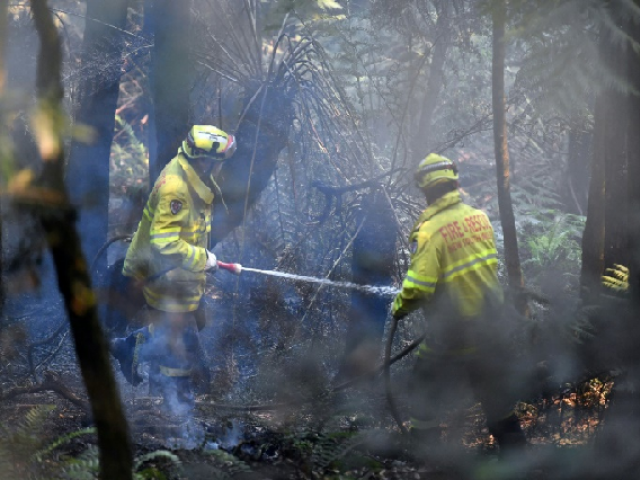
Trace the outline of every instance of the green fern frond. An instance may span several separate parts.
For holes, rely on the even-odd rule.
[[[223,480],[230,479],[237,475],[250,473],[252,470],[248,464],[234,456],[227,453],[221,450],[212,450],[207,452],[209,456],[213,457],[214,461],[214,468],[220,471],[221,476],[215,476]]]
[[[364,436],[356,434],[342,439],[338,439],[334,436],[330,436],[321,434],[318,441],[314,446],[312,456],[312,461],[314,466],[320,469],[324,469],[328,468],[335,462],[343,458],[352,450],[364,442]]]
[[[39,462],[42,461],[45,456],[50,454],[54,450],[58,447],[65,444],[78,437],[82,436],[96,433],[96,427],[89,427],[80,430],[69,433],[58,438],[50,444],[44,448],[38,451],[33,454],[33,459]]]
[[[97,447],[98,446],[90,445],[79,457],[69,460],[63,468],[63,473],[65,477],[71,480],[92,480],[98,477],[99,470],[99,451]]]
[[[166,450],[160,450],[148,453],[136,458],[134,464],[134,471],[138,471],[142,467],[144,463],[159,460],[167,460],[176,466],[180,465],[180,461],[179,457],[172,453]]]
[[[29,410],[25,415],[24,419],[20,422],[20,426],[16,434],[32,434],[37,429],[41,427],[47,415],[56,408],[54,405],[39,405]]]
[[[12,431],[2,425],[2,428],[7,437],[0,439],[0,461],[4,467],[6,465],[4,461],[8,458],[30,458],[33,454],[35,450],[41,446],[41,441],[39,437],[45,418],[55,407],[51,405],[41,405],[30,409],[20,421],[17,427]]]

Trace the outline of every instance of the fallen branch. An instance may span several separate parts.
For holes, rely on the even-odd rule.
[[[45,372],[43,381],[41,384],[24,387],[16,387],[4,393],[0,396],[0,401],[10,400],[18,396],[45,392],[50,391],[55,393],[67,400],[82,410],[87,414],[91,412],[89,404],[84,400],[79,397],[63,383],[58,375],[52,372]]]
[[[66,334],[65,330],[68,329],[68,323],[65,318],[56,328],[54,332],[44,339],[31,343],[27,349],[27,356],[30,372],[34,380],[36,380],[36,372],[37,368],[43,365],[46,361],[42,362],[38,365],[34,365],[33,355],[36,348],[46,345],[53,341],[57,337],[64,332],[63,339],[66,338]],[[61,342],[56,350],[59,350]],[[51,355],[47,360],[53,358]]]

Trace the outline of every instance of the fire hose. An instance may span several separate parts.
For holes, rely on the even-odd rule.
[[[383,362],[384,370],[385,392],[388,406],[391,414],[403,435],[408,433],[407,429],[401,421],[393,395],[391,390],[390,369],[391,364],[390,359],[392,346],[399,320],[395,317],[392,317],[392,322],[389,329],[389,332],[385,347],[384,358]],[[415,346],[419,345],[419,340],[418,342]]]
[[[341,391],[366,379],[377,374],[382,370],[385,384],[386,397],[390,412],[402,433],[407,435],[408,431],[401,421],[391,389],[390,374],[390,365],[407,355],[417,347],[425,336],[421,336],[415,340],[398,354],[391,358],[391,351],[399,320],[393,317],[385,347],[384,357],[382,365],[355,378],[334,387],[329,390],[333,392]],[[216,407],[226,409],[247,411],[277,409],[283,405],[273,405],[236,406],[214,405]],[[130,242],[132,237],[128,235],[121,235],[108,240],[100,249],[97,253],[91,265],[92,271],[97,261],[110,245],[116,241],[121,240],[126,242]],[[239,275],[242,271],[242,265],[238,263],[230,263],[217,261],[218,268],[228,271],[234,274]],[[171,267],[153,276],[155,278],[162,275],[178,267]]]
[[[96,254],[91,264],[91,271],[94,271],[96,263],[108,248],[112,244],[117,241],[122,241],[130,243],[132,239],[131,235],[126,234],[124,235],[119,235],[112,238],[103,244]],[[218,268],[228,271],[237,275],[241,274],[242,268],[241,264],[217,261]],[[157,278],[178,267],[170,267],[156,274],[151,278],[146,281]]]

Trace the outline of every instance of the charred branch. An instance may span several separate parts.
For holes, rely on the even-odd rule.
[[[87,414],[91,414],[91,406],[77,395],[64,384],[61,379],[56,373],[48,371],[44,375],[44,379],[42,383],[35,385],[24,387],[16,387],[5,392],[0,395],[0,401],[6,401],[11,400],[19,396],[46,392],[50,391],[55,393],[61,397],[67,400]]]

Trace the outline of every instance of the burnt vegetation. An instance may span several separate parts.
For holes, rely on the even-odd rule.
[[[516,478],[637,478],[640,447],[638,399],[638,208],[640,76],[638,1],[298,0],[118,1],[106,9],[100,0],[0,1],[0,205],[1,209],[0,374],[0,478]],[[412,455],[406,408],[414,351],[423,332],[423,317],[414,313],[390,333],[389,307],[410,263],[407,233],[425,205],[411,178],[418,160],[435,151],[458,162],[463,199],[486,211],[494,226],[501,260],[500,275],[511,307],[500,332],[516,370],[517,415],[530,443],[521,458],[504,461],[479,408],[464,389],[456,396],[459,406],[441,424],[448,459],[437,464]],[[238,150],[217,177],[211,246],[220,259],[256,269],[316,277],[327,283],[312,283],[247,271],[236,277],[222,270],[208,277],[205,302],[212,321],[200,332],[211,380],[198,385],[194,417],[180,422],[163,416],[147,383],[132,388],[117,369],[108,369],[107,338],[134,330],[129,318],[137,308],[113,285],[155,176],[174,153],[191,124],[213,124],[237,136]],[[389,295],[337,287],[331,281],[390,287]],[[508,149],[498,154],[493,135],[499,128]],[[522,281],[504,266],[515,254]],[[505,21],[506,35],[498,38],[496,23]],[[391,365],[385,376],[385,346]],[[506,201],[514,215],[504,217]]]

